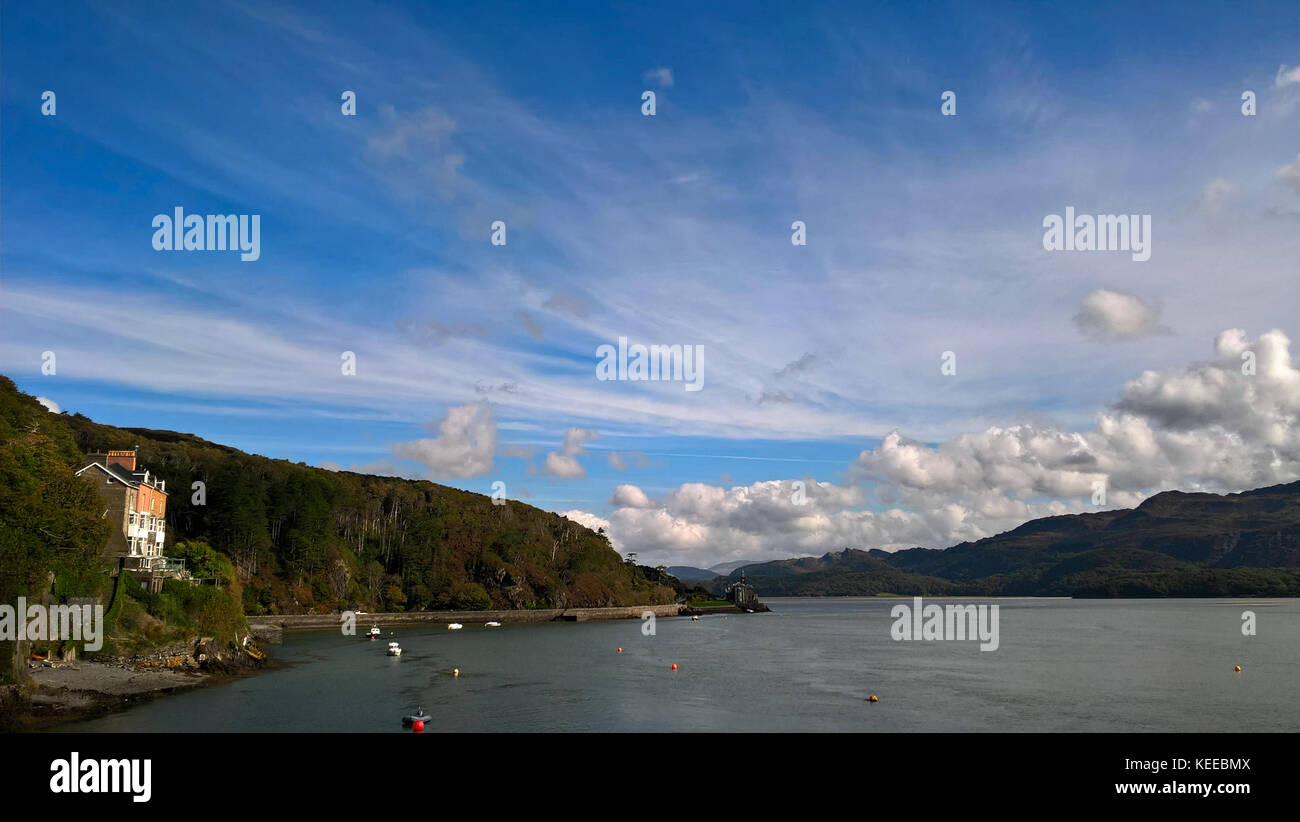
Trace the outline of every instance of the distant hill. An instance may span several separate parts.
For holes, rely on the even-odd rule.
[[[897,552],[846,550],[817,557],[783,560],[745,566],[744,573],[760,595],[873,595],[877,593],[975,595],[1162,596],[1300,596],[1300,481],[1236,494],[1162,492],[1131,509],[1051,517],[1030,521],[1008,532],[941,550],[915,548]]]
[[[756,564],[760,564],[764,562],[763,560],[742,560],[723,563],[712,566],[709,570],[719,575],[727,575],[744,567]]]
[[[709,580],[721,575],[714,571],[688,566],[670,566],[666,569],[669,574],[683,581],[689,580],[693,581],[698,580]]]

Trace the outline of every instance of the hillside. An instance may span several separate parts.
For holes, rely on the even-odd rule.
[[[94,488],[74,475],[73,466],[80,457],[71,431],[31,397],[17,392],[9,381],[0,377],[0,602],[14,608],[19,596],[33,603],[61,603],[68,597],[96,597],[107,600],[112,588],[98,555],[109,533],[109,526],[100,517],[101,506]],[[0,684],[21,681],[25,674],[28,643],[0,639]],[[0,692],[0,709],[5,703],[5,694]]]
[[[712,579],[721,575],[713,571],[691,566],[670,566],[665,569],[667,573],[681,580],[699,581]]]
[[[884,592],[901,594],[1111,596],[1300,596],[1300,481],[1236,494],[1165,492],[1153,496],[1134,509],[1051,517],[1030,521],[1010,531],[943,550],[911,549],[892,553],[850,549],[824,555],[744,566],[745,575],[761,595],[872,595]],[[726,581],[739,578],[735,571]]]
[[[139,464],[164,479],[170,493],[167,513],[168,549],[177,542],[205,542],[230,559],[239,579],[246,613],[299,613],[345,608],[381,610],[587,607],[673,602],[675,589],[659,582],[656,571],[626,564],[603,536],[563,517],[514,501],[495,506],[489,497],[428,482],[330,471],[249,454],[184,433],[102,425],[80,415],[52,415],[40,409],[40,425],[53,433],[64,468],[81,466],[84,452],[138,447]],[[36,405],[8,380],[0,377],[0,395],[4,402]],[[195,482],[203,482],[205,500],[192,491]]]

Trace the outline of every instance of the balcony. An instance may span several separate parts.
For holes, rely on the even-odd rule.
[[[124,566],[128,571],[141,572],[153,572],[159,570],[160,560],[166,559],[159,556],[149,556],[131,555],[123,558]]]

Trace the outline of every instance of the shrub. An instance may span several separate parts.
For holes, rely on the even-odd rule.
[[[457,586],[453,594],[452,599],[453,608],[459,610],[487,610],[492,608],[493,603],[490,596],[481,584],[473,582],[467,582]]]

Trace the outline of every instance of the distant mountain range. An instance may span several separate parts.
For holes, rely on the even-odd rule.
[[[668,573],[682,581],[694,583],[708,581],[719,577],[723,577],[743,567],[751,566],[758,563],[747,560],[741,560],[717,564],[707,569],[691,566],[671,566],[666,569]]]
[[[755,564],[755,561],[745,560],[735,561],[722,563],[711,566],[709,570],[719,575],[726,575],[743,567]]]
[[[915,548],[892,553],[849,549],[827,555],[743,565],[743,572],[760,596],[915,595],[1017,595],[1103,597],[1194,596],[1300,596],[1300,481],[1236,494],[1165,492],[1152,496],[1136,508],[1035,519],[1003,534],[938,550]],[[739,569],[709,583],[719,589],[739,577]]]
[[[695,581],[710,580],[722,575],[715,571],[689,566],[668,566],[667,572],[680,580],[687,581]]]

